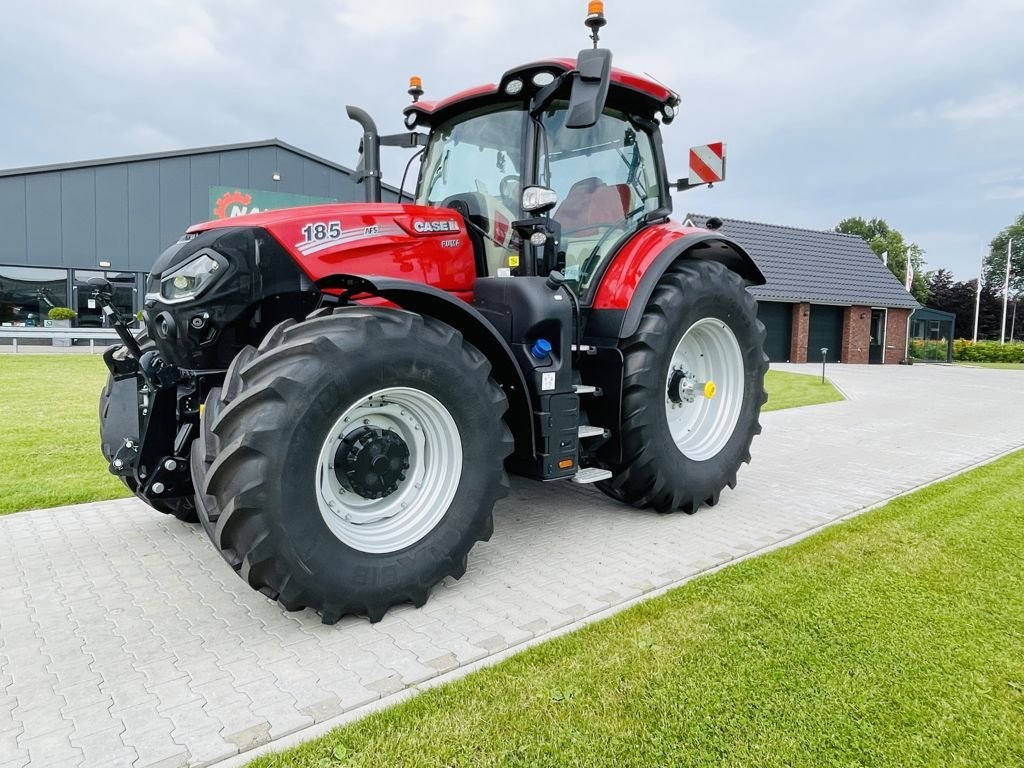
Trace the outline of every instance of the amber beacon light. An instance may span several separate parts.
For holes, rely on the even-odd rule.
[[[409,85],[408,92],[414,103],[418,102],[419,98],[423,95],[422,78],[418,76],[411,76],[409,80]]]
[[[600,0],[591,0],[588,5],[587,17],[584,24],[591,30],[590,38],[594,44],[596,49],[599,41],[599,30],[608,23],[604,15],[604,3]]]

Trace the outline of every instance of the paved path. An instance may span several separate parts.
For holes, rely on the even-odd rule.
[[[0,766],[178,766],[211,764],[308,728],[569,625],[753,551],[771,547],[869,505],[1024,444],[1024,372],[920,366],[834,367],[830,374],[851,399],[842,403],[764,414],[764,435],[755,441],[754,463],[741,473],[738,490],[724,493],[720,506],[697,514],[662,516],[618,506],[593,489],[519,481],[497,511],[493,541],[475,548],[464,580],[442,584],[421,611],[402,606],[375,626],[353,618],[325,628],[311,611],[288,614],[242,584],[197,529],[157,514],[132,499],[0,517]]]

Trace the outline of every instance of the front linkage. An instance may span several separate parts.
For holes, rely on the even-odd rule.
[[[224,372],[187,372],[165,362],[145,335],[137,340],[112,304],[112,289],[107,281],[99,279],[94,282],[93,296],[122,342],[122,346],[112,347],[104,352],[103,358],[110,375],[100,403],[101,445],[111,473],[119,477],[134,494],[155,508],[184,520],[195,521],[194,490],[189,469],[189,450],[198,428],[200,404],[210,387],[221,384]]]

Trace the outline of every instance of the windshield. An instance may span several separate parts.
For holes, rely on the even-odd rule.
[[[521,168],[522,129],[524,116],[522,109],[506,107],[458,117],[442,124],[432,131],[421,172],[416,203],[436,206],[455,195],[477,192],[496,198],[513,191],[517,193]],[[518,209],[518,202],[513,198],[510,202]]]
[[[661,207],[660,177],[650,135],[620,111],[608,108],[594,126],[584,129],[567,128],[564,123],[567,112],[565,103],[556,103],[542,118],[547,138],[540,144],[541,160],[540,165],[541,183],[557,191],[559,202],[553,216],[562,229],[561,251],[565,254],[563,271],[566,278],[574,283],[578,293],[585,294],[617,243],[640,227],[646,214]]]

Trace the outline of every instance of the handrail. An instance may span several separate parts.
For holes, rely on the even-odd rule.
[[[27,338],[36,339],[49,339],[66,338],[88,340],[91,353],[96,351],[95,341],[107,339],[119,340],[116,331],[111,328],[49,327],[0,326],[0,338],[10,338],[13,342],[13,353],[18,353],[18,340]]]

